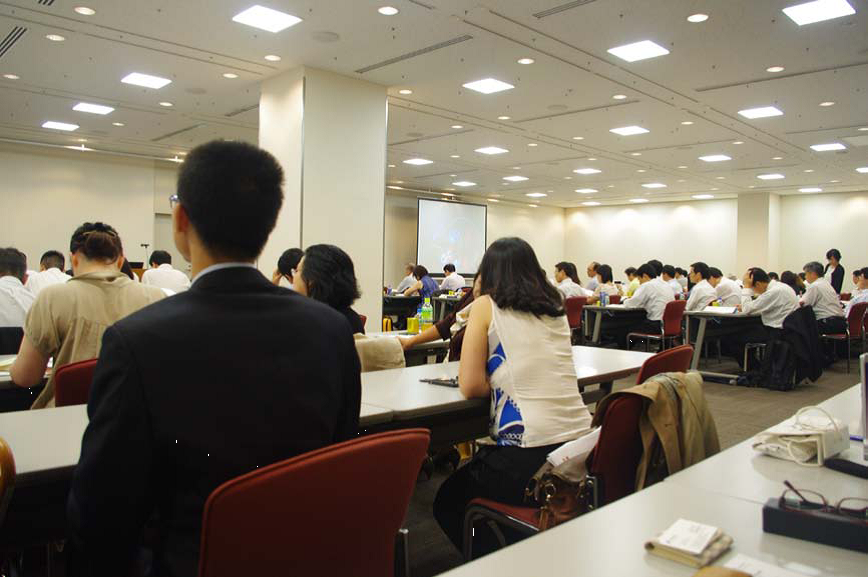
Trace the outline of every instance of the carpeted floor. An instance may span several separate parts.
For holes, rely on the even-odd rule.
[[[788,393],[758,388],[746,388],[709,382],[705,382],[705,394],[716,423],[721,444],[724,449],[744,440],[792,415],[801,407],[818,403],[855,384],[859,379],[858,373],[846,374],[845,362],[841,361],[827,371],[816,383],[803,384]],[[462,563],[462,557],[441,532],[432,515],[432,502],[439,486],[450,473],[449,465],[440,465],[431,480],[420,479],[410,505],[406,526],[410,529],[411,577],[428,577],[440,574]],[[737,369],[736,365],[718,364],[712,360],[708,370],[734,373]],[[615,390],[635,385],[635,378],[615,382]]]

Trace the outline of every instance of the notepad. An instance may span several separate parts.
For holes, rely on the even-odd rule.
[[[645,543],[646,550],[651,553],[681,563],[695,567],[703,567],[711,563],[731,547],[733,539],[715,527],[683,519],[679,519],[653,540]]]
[[[703,310],[703,312],[707,312],[723,314],[732,314],[736,312],[736,307],[709,306],[706,306]]]

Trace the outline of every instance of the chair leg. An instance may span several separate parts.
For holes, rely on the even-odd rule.
[[[850,374],[850,369],[851,347],[851,341],[848,337],[847,342],[847,357],[846,362],[847,370],[847,374]]]
[[[394,558],[395,564],[395,577],[410,577],[409,541],[408,540],[409,531],[405,528],[400,528],[396,537]]]

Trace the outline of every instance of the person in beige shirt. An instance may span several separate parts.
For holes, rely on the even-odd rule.
[[[70,244],[71,259],[74,275],[68,282],[47,287],[41,291],[26,317],[24,328],[25,335],[17,357],[10,370],[13,382],[22,387],[31,387],[41,382],[50,358],[54,358],[54,367],[98,357],[103,333],[107,327],[126,316],[166,296],[160,288],[135,283],[119,270],[124,260],[121,241],[115,229],[108,225],[98,222],[84,224],[74,231]],[[54,406],[54,375],[32,405],[34,409]]]

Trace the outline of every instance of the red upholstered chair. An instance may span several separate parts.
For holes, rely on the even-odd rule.
[[[588,482],[593,484],[595,498],[593,508],[597,508],[615,501],[635,491],[636,473],[643,451],[639,422],[644,403],[637,395],[621,396],[612,401],[603,417],[599,439],[588,460]],[[477,498],[470,502],[465,511],[463,548],[465,560],[472,560],[472,544],[474,523],[484,519],[493,521],[497,525],[510,527],[529,536],[539,532],[537,507],[506,505],[489,499]],[[506,546],[506,542],[498,529],[497,533],[501,546]]]
[[[587,297],[569,297],[565,299],[565,309],[572,336],[572,342],[581,344],[584,340],[582,328],[583,313],[583,309],[587,302]]]
[[[662,333],[658,334],[646,333],[632,333],[628,334],[628,347],[633,338],[643,339],[646,343],[646,351],[651,340],[660,341],[660,351],[667,348],[667,341],[674,345],[675,339],[681,339],[683,330],[682,323],[686,306],[686,301],[680,300],[673,300],[666,304],[662,321]]]
[[[54,375],[55,397],[55,405],[59,407],[73,405],[84,404],[88,403],[89,393],[97,360],[93,359],[67,364],[56,369]]]
[[[849,375],[850,369],[850,365],[851,347],[854,340],[863,342],[863,353],[865,350],[866,311],[868,311],[868,302],[853,303],[847,318],[847,332],[840,334],[833,334],[821,335],[821,339],[832,341],[846,341],[847,345],[847,372]]]
[[[637,377],[637,384],[641,384],[652,377],[658,374],[668,372],[688,372],[694,351],[692,345],[681,345],[681,346],[666,350],[655,355],[644,362]]]
[[[0,437],[0,526],[2,526],[8,504],[11,498],[16,478],[16,469],[13,454],[11,449],[4,439]]]
[[[620,304],[621,302],[621,295],[609,295],[609,304]]]
[[[424,429],[405,429],[361,437],[317,450],[261,468],[226,482],[213,491],[204,507],[199,570],[199,577],[237,577],[241,575],[350,575],[362,577],[393,576],[396,565],[396,537],[404,520],[420,467],[428,449],[430,433]]]
[[[363,326],[366,325],[367,319],[366,315],[358,314],[360,315],[358,315],[361,321]]]
[[[844,292],[840,293],[839,297],[842,302],[846,302],[850,300],[852,296],[851,293],[842,293]]]

